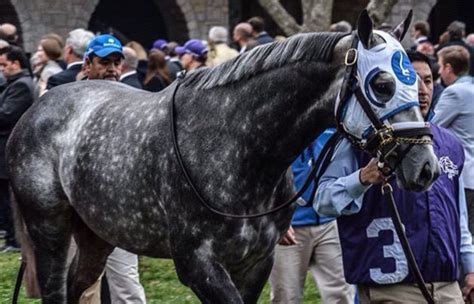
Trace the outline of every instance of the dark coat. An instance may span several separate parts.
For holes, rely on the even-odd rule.
[[[128,85],[136,88],[141,89],[143,88],[141,82],[139,81],[138,74],[136,73],[129,75],[119,81]]]
[[[48,90],[54,87],[59,85],[76,81],[76,77],[79,72],[80,72],[82,64],[74,64],[65,70],[49,77],[47,84],[47,88]]]
[[[181,61],[172,60],[168,60],[167,63],[167,65],[169,73],[170,80],[173,81],[175,80],[178,73],[183,70],[183,68],[180,62]]]
[[[264,31],[265,32],[260,32],[256,37],[257,46],[258,45],[260,45],[273,42],[274,40],[268,33]]]
[[[143,85],[143,89],[152,92],[158,92],[164,89],[167,85],[163,78],[161,76],[157,75],[156,75],[147,82],[147,83]]]
[[[148,62],[147,60],[139,60],[137,68],[137,76],[139,81],[143,86],[143,82],[145,78],[147,72],[147,68]]]
[[[5,164],[5,149],[8,138],[13,128],[24,112],[30,107],[34,100],[34,83],[28,71],[25,70],[14,76],[7,78],[7,84],[5,89],[0,96],[0,179],[7,179],[8,177]]]

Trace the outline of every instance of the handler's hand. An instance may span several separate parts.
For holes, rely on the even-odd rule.
[[[288,230],[285,234],[281,239],[279,243],[281,245],[288,246],[292,245],[296,245],[297,243],[295,238],[295,234],[294,230],[291,225]]]
[[[360,181],[363,185],[378,184],[382,183],[385,179],[386,178],[380,170],[377,165],[378,164],[378,160],[376,158],[372,158],[368,164],[364,167],[360,169],[359,174],[359,179]]]
[[[465,277],[465,285],[462,291],[463,293],[464,299],[466,303],[470,304],[474,304],[474,273],[467,273]]]

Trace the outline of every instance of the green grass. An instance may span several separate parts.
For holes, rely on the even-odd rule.
[[[160,304],[164,303],[169,304],[200,303],[197,298],[190,289],[184,286],[178,280],[174,268],[173,262],[170,260],[154,259],[145,257],[140,257],[140,278],[145,290],[147,298],[147,303],[154,304]],[[15,282],[16,275],[20,264],[18,253],[9,253],[5,254],[0,254],[0,304],[11,303],[11,298]],[[305,303],[308,304],[320,303],[320,298],[318,293],[311,278],[308,276],[306,280],[305,297]],[[269,286],[267,284],[259,300],[258,304],[270,303],[269,296]],[[22,288],[22,292],[18,303],[40,303],[39,300],[26,299],[24,293],[24,288]]]

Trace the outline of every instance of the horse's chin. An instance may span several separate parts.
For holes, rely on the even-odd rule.
[[[399,169],[400,173],[397,172],[397,183],[399,187],[405,190],[411,191],[420,192],[428,190],[431,185],[431,182],[430,184],[422,185],[412,182],[407,182],[407,181],[401,170],[400,171]]]

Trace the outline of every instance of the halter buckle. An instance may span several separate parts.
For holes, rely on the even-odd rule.
[[[350,66],[354,65],[357,61],[358,55],[357,49],[353,48],[351,48],[346,52],[345,56],[345,60],[344,61],[346,66]],[[353,58],[351,62],[349,62],[350,56],[351,54]]]

